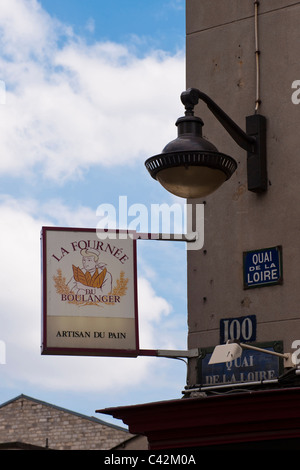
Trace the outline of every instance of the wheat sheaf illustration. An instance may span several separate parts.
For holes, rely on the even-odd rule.
[[[106,275],[107,270],[105,267],[99,274],[97,268],[95,272],[92,277],[88,270],[85,274],[79,267],[72,265],[73,272],[74,278],[76,282],[79,282],[84,285],[90,287],[100,288],[102,285]]]
[[[95,272],[93,276],[90,275],[86,276],[87,273],[83,273],[81,269],[77,268],[73,265],[73,269],[74,279],[78,282],[80,282],[88,287],[101,287],[105,277],[106,271],[105,273],[101,272],[100,274]],[[64,295],[72,294],[72,291],[69,287],[66,282],[66,278],[62,274],[61,269],[57,269],[57,276],[53,276],[54,283],[57,294]],[[108,295],[118,296],[120,297],[126,295],[127,290],[128,278],[125,278],[125,273],[121,270],[119,279],[116,280],[116,284]],[[93,305],[102,306],[100,301],[95,301],[77,300],[68,300],[68,303],[83,306],[89,305]],[[113,305],[113,302],[106,302],[105,305]]]

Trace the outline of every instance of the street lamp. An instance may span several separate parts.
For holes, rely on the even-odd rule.
[[[209,362],[210,365],[219,363],[223,363],[232,361],[238,358],[242,355],[242,349],[248,349],[253,350],[264,353],[280,357],[284,359],[284,363],[285,367],[294,367],[294,364],[292,360],[292,355],[289,353],[280,353],[264,349],[248,344],[232,342],[231,344],[229,341],[225,344],[216,346],[210,359]]]
[[[231,157],[219,152],[215,146],[202,137],[202,131],[203,121],[198,117],[194,116],[194,106],[201,100],[206,103],[210,110],[239,146],[247,151],[248,190],[255,192],[264,192],[267,188],[266,153],[266,122],[263,116],[256,114],[246,117],[246,133],[207,95],[195,88],[190,88],[181,94],[181,100],[185,108],[185,115],[177,120],[176,125],[178,129],[178,137],[166,145],[161,154],[150,157],[146,160],[145,165],[152,177],[158,181],[165,189],[179,197],[188,198],[200,198],[209,195],[221,186],[224,182],[230,178],[237,168],[237,162]]]

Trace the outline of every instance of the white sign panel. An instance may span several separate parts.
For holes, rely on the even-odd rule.
[[[86,229],[42,227],[43,283],[43,311],[42,354],[95,355],[137,356],[139,348],[138,338],[136,263],[136,242],[130,234],[122,232],[100,232],[94,229]]]

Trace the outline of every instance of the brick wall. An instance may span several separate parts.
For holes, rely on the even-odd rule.
[[[97,419],[84,416],[31,398],[24,395],[21,395],[15,399],[0,406],[0,443],[19,442],[59,450],[106,450],[118,445],[133,436],[126,431]]]

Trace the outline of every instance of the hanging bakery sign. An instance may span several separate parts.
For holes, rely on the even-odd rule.
[[[42,338],[42,354],[95,355],[137,356],[139,348],[138,339],[137,291],[136,274],[136,242],[130,233],[118,231],[110,232],[93,229],[86,229],[43,227],[42,232]]]

